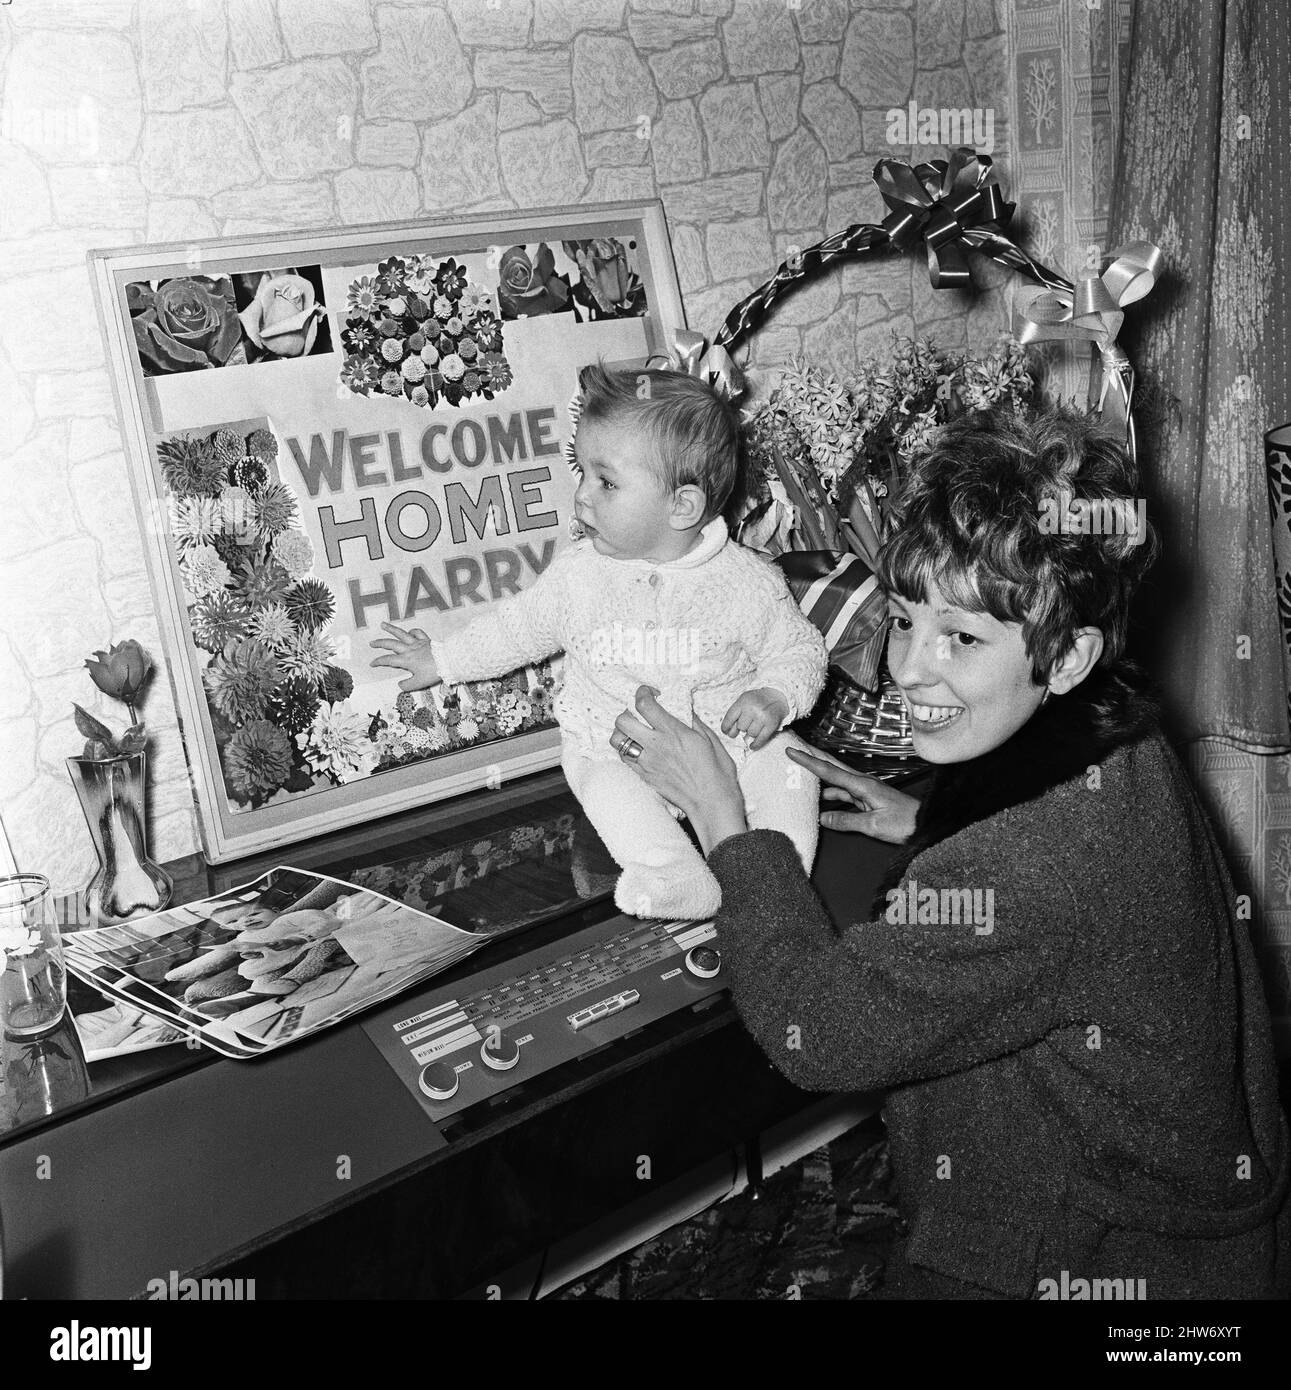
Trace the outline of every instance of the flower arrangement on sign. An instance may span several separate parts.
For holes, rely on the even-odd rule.
[[[269,477],[279,448],[272,431],[260,427],[245,435],[226,427],[204,435],[179,435],[160,441],[158,452],[192,641],[210,656],[201,674],[230,806],[259,807],[291,793],[351,782],[371,774],[517,733],[550,726],[556,681],[550,661],[522,669],[503,680],[400,696],[388,710],[364,711],[352,706],[353,678],[339,662],[337,645],[327,631],[337,611],[333,591],[316,573],[313,543],[300,525],[297,499],[289,487]]]
[[[734,349],[760,325],[780,299],[840,260],[887,252],[925,252],[932,288],[971,288],[967,253],[981,254],[1032,282],[1015,303],[1013,336],[983,355],[949,356],[927,342],[898,339],[890,356],[867,362],[846,384],[801,362],[791,365],[775,395],[751,422],[752,455],[761,465],[761,494],[737,523],[738,538],[775,555],[803,609],[824,633],[831,657],[831,681],[805,732],[816,742],[843,752],[912,757],[909,717],[882,664],[886,607],[873,572],[874,555],[888,531],[902,466],[954,412],[1025,400],[1032,386],[1023,348],[1028,343],[1059,339],[1091,345],[1095,353],[1089,404],[1135,449],[1132,419],[1133,369],[1117,340],[1126,306],[1149,293],[1161,271],[1162,252],[1149,242],[1132,243],[1109,254],[1077,284],[1037,261],[1014,242],[1006,231],[1015,206],[1005,200],[988,157],[962,147],[946,158],[912,166],[896,159],[879,160],[873,178],[888,212],[881,224],[858,223],[787,259],[772,277],[732,309],[714,339],[712,355]]]
[[[455,406],[476,395],[488,400],[512,384],[513,372],[503,352],[503,331],[492,292],[469,281],[467,271],[451,257],[437,264],[431,257],[415,255],[405,259],[394,255],[378,265],[376,278],[362,276],[349,286],[345,324],[341,334],[345,355],[340,379],[355,394],[401,396],[418,406],[433,409],[442,401]]]

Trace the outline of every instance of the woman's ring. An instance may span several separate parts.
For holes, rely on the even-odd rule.
[[[618,750],[620,757],[633,762],[639,759],[643,751],[642,745],[628,736],[620,745]]]

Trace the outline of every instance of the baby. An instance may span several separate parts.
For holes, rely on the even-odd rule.
[[[688,724],[695,715],[718,731],[738,770],[750,827],[783,830],[810,872],[818,838],[818,782],[785,755],[793,736],[779,731],[812,707],[824,682],[827,660],[823,637],[799,610],[777,568],[729,538],[721,513],[738,477],[738,421],[734,410],[708,385],[681,372],[649,370],[619,374],[594,365],[581,372],[582,406],[574,444],[580,478],[573,505],[585,536],[554,559],[533,584],[452,634],[437,638],[384,623],[392,636],[372,644],[387,651],[371,663],[412,672],[399,686],[405,690],[490,678],[564,651],[566,676],[554,710],[563,735],[562,769],[590,820],[622,870],[615,889],[616,906],[630,915],[671,918],[711,917],[721,904],[718,884],[663,798],[649,789],[610,741],[617,715],[633,706],[639,685],[655,687],[661,706]]]

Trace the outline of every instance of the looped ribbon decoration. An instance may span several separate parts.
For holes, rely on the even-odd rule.
[[[1116,341],[1124,321],[1124,307],[1145,297],[1153,289],[1165,263],[1161,249],[1153,243],[1136,240],[1103,256],[1104,269],[1083,275],[1078,285],[1040,291],[1015,308],[1013,330],[1021,344],[1057,340],[1089,341],[1096,349],[1101,378],[1091,378],[1090,397],[1098,414],[1123,436],[1132,458],[1136,453],[1131,409],[1135,375],[1127,355]]]
[[[658,366],[663,370],[676,371],[693,377],[707,384],[729,403],[733,403],[744,391],[744,378],[725,347],[716,344],[708,348],[703,335],[688,329],[679,329],[674,331],[668,352],[651,356],[646,363],[647,369]]]
[[[732,309],[714,337],[717,345],[734,346],[757,328],[781,297],[825,271],[838,259],[852,259],[892,247],[907,252],[925,246],[931,284],[936,289],[964,288],[970,285],[966,250],[972,250],[1048,289],[1071,288],[1068,279],[1036,260],[1013,241],[1005,230],[1016,206],[1005,199],[989,157],[962,146],[946,160],[933,160],[914,166],[893,158],[878,161],[873,177],[889,212],[882,224],[858,223],[790,256],[771,277]]]
[[[892,245],[906,252],[915,249],[922,240],[926,249],[930,282],[933,288],[968,288],[971,282],[964,248],[1002,236],[1016,205],[1005,201],[989,157],[961,147],[947,160],[932,160],[913,167],[896,159],[880,160],[873,175],[879,192],[890,211],[881,224]]]

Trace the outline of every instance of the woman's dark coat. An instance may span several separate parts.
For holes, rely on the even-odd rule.
[[[1247,928],[1212,830],[1147,701],[1116,675],[1100,674],[1042,708],[1004,745],[970,762],[940,767],[891,882],[937,890],[939,921],[901,924],[882,891],[867,919],[835,930],[784,835],[763,829],[728,838],[709,857],[724,894],[717,925],[734,998],[747,1027],[784,1075],[809,1090],[889,1089],[884,1111],[907,1232],[888,1269],[889,1287],[905,1297],[1117,1296],[1117,1287],[1152,1299],[1286,1297],[1291,1273],[1290,1146],[1279,1102],[1267,1009]],[[953,922],[954,900],[939,890],[979,890],[977,920]],[[1079,1279],[1135,1281],[1082,1288]]]

